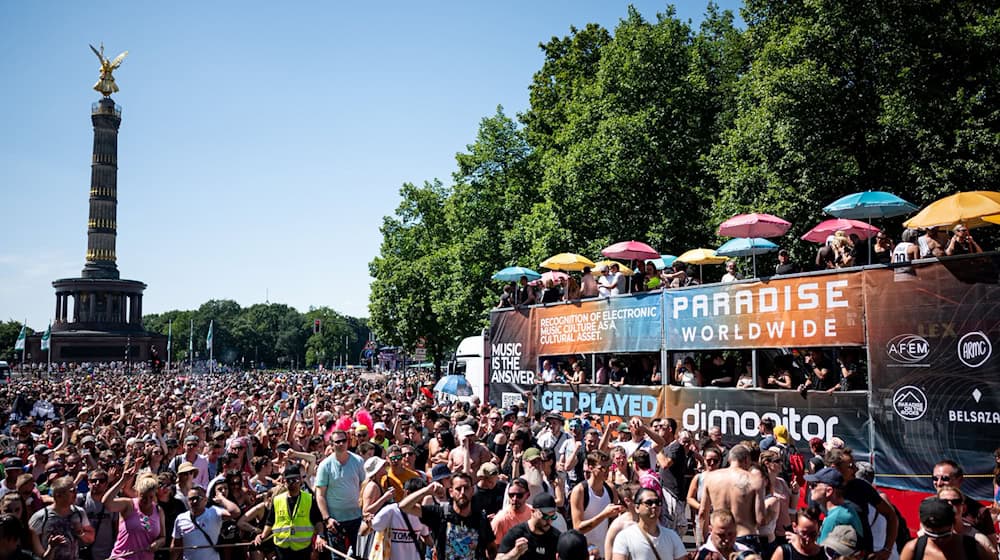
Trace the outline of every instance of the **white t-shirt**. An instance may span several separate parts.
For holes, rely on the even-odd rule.
[[[623,529],[617,536],[613,544],[613,553],[624,555],[631,560],[657,560],[657,555],[650,547],[649,543],[642,533],[641,527],[637,524]],[[655,546],[661,560],[678,560],[687,558],[687,552],[682,540],[673,530],[659,526],[659,535],[655,537],[649,534],[649,539]]]
[[[213,543],[217,544],[223,520],[222,514],[225,510],[217,506],[209,506],[196,520],[199,526],[212,538],[212,542],[208,541],[202,531],[196,527],[189,511],[180,514],[175,521],[172,533],[173,539],[183,539],[183,546],[201,546],[210,547]],[[201,548],[192,550],[187,548],[183,552],[183,559],[188,560],[219,560],[219,554],[213,548]]]
[[[381,509],[372,520],[372,528],[375,532],[390,529],[391,541],[391,555],[394,560],[422,560],[422,559],[408,529],[397,504],[392,504]],[[430,534],[429,530],[416,516],[408,515],[411,527],[418,537]]]

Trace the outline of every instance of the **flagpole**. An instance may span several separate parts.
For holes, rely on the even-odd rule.
[[[26,350],[27,342],[26,344],[27,330],[26,332],[27,326],[27,319],[25,318],[23,325],[23,331],[25,336],[24,341],[22,347],[22,354],[21,367],[22,375],[24,372]]]
[[[188,372],[193,374],[194,345],[193,347],[193,317],[190,321],[189,349],[189,358],[190,372]]]
[[[214,319],[210,323],[208,340],[209,352],[210,352],[209,361],[210,373],[214,373],[214,366],[213,362],[214,358]]]
[[[47,346],[48,353],[47,356],[47,376],[51,376],[51,321],[50,321],[46,335],[48,337]]]
[[[168,330],[167,353],[167,373],[169,374],[170,370],[171,356],[172,334],[172,320],[168,320]]]

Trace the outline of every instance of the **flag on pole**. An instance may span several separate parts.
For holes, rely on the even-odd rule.
[[[22,328],[15,343],[14,350],[25,350],[26,330],[26,325],[22,325]]]
[[[50,323],[48,327],[41,339],[41,350],[50,350],[51,325]]]
[[[213,334],[214,320],[210,322],[210,325],[206,339],[206,346],[209,350],[213,350]]]
[[[168,353],[172,342],[172,321],[169,321],[168,324],[168,342],[167,340],[168,351]]]

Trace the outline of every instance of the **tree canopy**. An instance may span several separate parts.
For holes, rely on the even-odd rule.
[[[960,190],[996,190],[1000,135],[1000,9],[994,4],[969,1],[747,0],[741,12],[743,23],[710,2],[697,29],[679,19],[670,7],[650,22],[630,7],[612,31],[592,23],[540,44],[544,62],[528,84],[530,107],[514,118],[499,109],[480,121],[474,142],[457,155],[451,186],[436,180],[402,186],[400,206],[383,221],[381,253],[369,264],[373,280],[369,311],[378,338],[411,347],[423,336],[436,357],[450,350],[461,337],[476,334],[484,327],[501,286],[489,277],[510,264],[534,267],[549,255],[568,250],[593,257],[611,242],[637,238],[668,254],[724,242],[715,233],[718,224],[734,214],[753,211],[773,213],[793,222],[793,229],[778,243],[809,262],[817,247],[798,238],[823,218],[822,207],[841,196],[864,190],[888,190],[920,206]],[[902,218],[877,223],[898,239]],[[996,248],[996,232],[983,231],[988,246]]]

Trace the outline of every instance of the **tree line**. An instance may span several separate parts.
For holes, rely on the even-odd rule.
[[[474,141],[458,154],[450,186],[437,179],[401,185],[399,208],[383,219],[381,252],[371,261],[370,324],[380,340],[412,348],[418,337],[425,337],[430,356],[445,356],[461,338],[481,332],[501,286],[489,277],[510,264],[535,268],[547,256],[566,251],[597,257],[601,248],[618,241],[637,238],[668,254],[723,243],[714,231],[724,219],[743,212],[770,212],[793,222],[792,231],[778,242],[802,262],[811,262],[817,247],[798,238],[825,217],[822,207],[843,195],[865,190],[888,190],[921,206],[959,190],[996,190],[1000,165],[1000,12],[995,4],[960,0],[946,3],[928,0],[746,0],[738,26],[733,14],[710,3],[698,27],[680,20],[670,7],[650,21],[630,7],[612,31],[593,23],[540,44],[545,59],[529,83],[530,107],[513,117],[500,108],[480,121]],[[898,241],[902,219],[876,221]],[[989,248],[997,248],[996,232],[982,232]]]
[[[346,359],[347,363],[358,364],[369,335],[367,319],[343,315],[327,307],[310,308],[305,314],[285,304],[265,303],[242,307],[233,300],[211,300],[192,310],[175,310],[143,316],[145,330],[166,335],[171,331],[171,360],[177,363],[189,360],[192,340],[196,360],[206,360],[209,356],[206,338],[209,324],[213,322],[213,354],[215,359],[226,364],[249,368],[256,362],[270,368],[313,367],[321,363],[328,367],[338,366]],[[12,350],[23,323],[16,321],[0,322],[0,358],[17,364],[21,355]],[[167,359],[166,348],[159,348],[160,359]],[[315,320],[320,320],[319,332],[314,332]],[[29,328],[28,334],[35,332]]]

